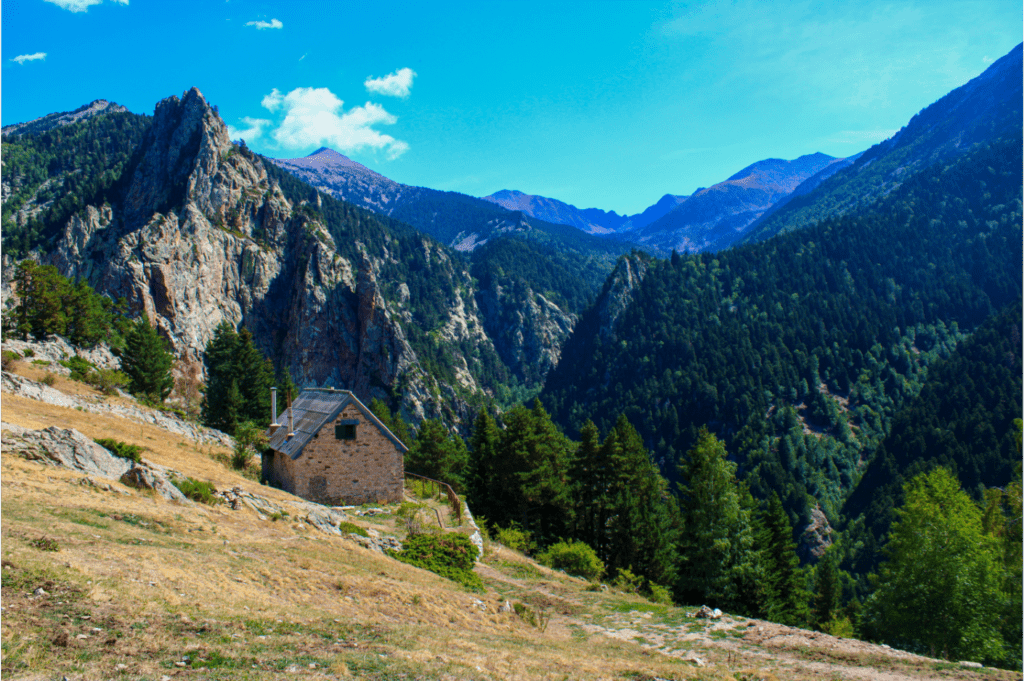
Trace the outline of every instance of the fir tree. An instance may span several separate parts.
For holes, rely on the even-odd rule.
[[[764,610],[766,618],[772,621],[795,626],[806,622],[808,595],[804,586],[804,577],[800,568],[791,526],[778,495],[773,493],[769,499],[767,506],[761,516],[758,540],[765,572],[764,589]]]
[[[702,427],[696,444],[688,453],[679,471],[683,480],[680,485],[683,526],[678,545],[680,558],[676,588],[677,600],[684,602],[702,602],[721,607],[743,608],[744,594],[750,590],[746,585],[754,575],[754,555],[750,511],[741,504],[741,494],[735,478],[736,465],[728,461],[724,444]]]
[[[429,419],[422,421],[416,437],[406,456],[407,467],[418,474],[448,483],[457,491],[464,491],[464,475],[469,462],[465,444],[459,435],[449,433],[440,421]]]
[[[169,395],[174,383],[171,372],[174,361],[173,354],[168,351],[166,342],[150,324],[148,316],[144,315],[128,328],[125,340],[125,347],[121,357],[121,369],[130,379],[129,389],[133,394],[144,396],[155,402],[162,402]]]

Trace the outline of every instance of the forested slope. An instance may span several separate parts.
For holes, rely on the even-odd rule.
[[[99,205],[111,200],[115,185],[131,162],[132,156],[151,124],[151,117],[124,111],[110,111],[79,122],[32,134],[29,127],[25,133],[4,134],[2,149],[3,173],[3,201],[2,224],[4,252],[21,258],[31,249],[56,236],[72,215],[87,205]]]
[[[678,256],[654,263],[609,338],[595,332],[598,305],[587,312],[563,351],[563,361],[549,376],[542,398],[554,417],[572,434],[590,417],[605,432],[617,414],[625,412],[670,476],[704,424],[726,439],[754,493],[762,497],[777,489],[792,517],[803,515],[817,501],[834,517],[858,475],[858,460],[884,437],[889,422],[901,406],[920,389],[928,364],[949,352],[963,332],[979,326],[989,315],[1017,299],[1021,286],[1021,140],[1018,136],[989,144],[949,165],[936,165],[905,182],[901,188],[863,213],[825,221],[807,230],[713,255]]]
[[[865,574],[875,558],[873,549],[882,544],[893,518],[892,511],[903,503],[903,486],[917,475],[938,466],[946,467],[956,475],[963,486],[980,504],[984,499],[984,490],[989,487],[1003,487],[1012,479],[1015,465],[1020,463],[1019,444],[1016,440],[1013,421],[1021,418],[1022,371],[1021,352],[1022,305],[1019,297],[960,345],[952,355],[934,364],[919,395],[909,402],[894,418],[891,428],[843,508],[843,512],[851,521],[851,567]]]

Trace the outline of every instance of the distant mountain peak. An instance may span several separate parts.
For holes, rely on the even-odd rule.
[[[72,111],[54,113],[26,122],[9,125],[2,128],[2,135],[19,134],[34,134],[43,132],[82,121],[100,115],[110,113],[127,112],[128,108],[104,99],[97,99]]]

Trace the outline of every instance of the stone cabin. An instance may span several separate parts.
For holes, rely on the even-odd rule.
[[[268,454],[263,454],[263,476],[267,483],[311,501],[331,505],[398,502],[402,499],[404,483],[404,457],[407,447],[349,391],[329,389],[305,389],[277,419],[275,394]]]

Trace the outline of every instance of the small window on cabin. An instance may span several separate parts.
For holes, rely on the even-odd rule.
[[[341,440],[352,440],[356,439],[356,424],[347,423],[336,424],[335,431],[335,438]]]

